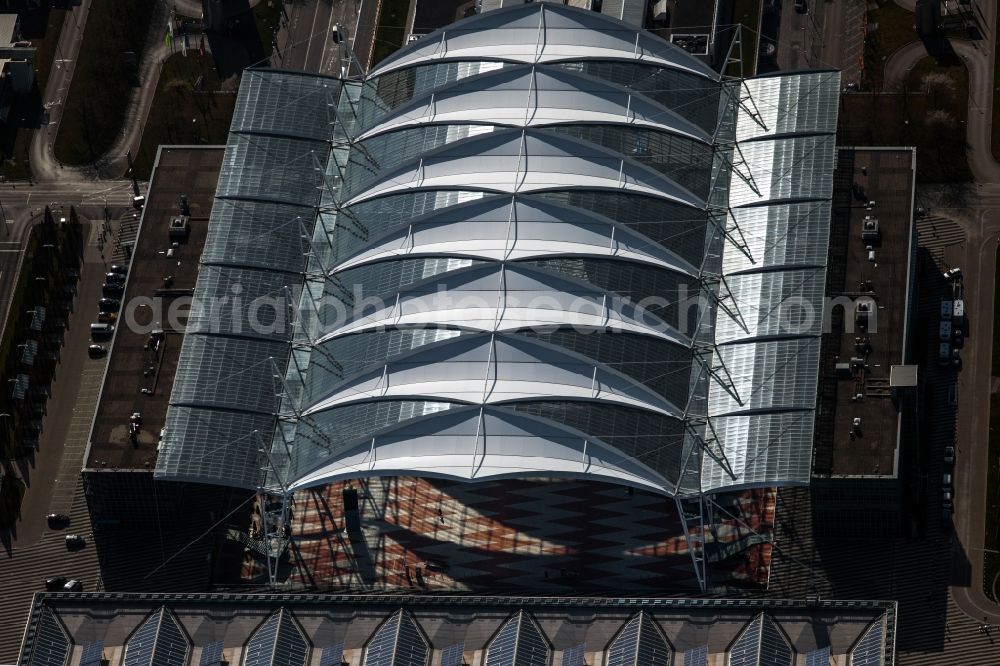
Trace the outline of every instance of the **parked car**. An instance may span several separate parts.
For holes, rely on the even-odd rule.
[[[100,298],[98,304],[100,311],[115,311],[119,309],[121,304],[120,300],[112,298]]]
[[[111,296],[120,295],[124,290],[124,284],[120,283],[112,282],[105,282],[102,286],[102,290],[105,296]]]
[[[943,277],[948,280],[955,279],[961,276],[961,269],[958,267],[953,267],[943,273]]]
[[[80,592],[83,590],[83,586],[81,582],[77,580],[68,580],[63,587],[63,591],[74,592]]]
[[[92,323],[90,326],[91,338],[95,341],[101,339],[109,339],[113,334],[115,328],[113,324],[107,323]]]
[[[107,354],[107,349],[102,345],[97,344],[93,344],[88,346],[88,355],[92,358],[100,358]]]
[[[71,519],[67,515],[55,513],[51,513],[45,516],[49,527],[56,528],[68,526]]]
[[[67,549],[76,550],[83,547],[86,543],[84,538],[80,535],[76,534],[69,534],[65,536],[65,542]]]
[[[104,275],[107,282],[121,283],[125,283],[125,275],[115,272],[108,272]]]
[[[951,510],[953,508],[952,495],[951,490],[946,490],[943,492],[942,503],[942,508]]]
[[[948,464],[953,464],[955,459],[955,446],[946,446],[944,449],[944,462]]]
[[[109,267],[109,271],[115,273],[123,275],[127,275],[128,270],[126,266],[117,264],[114,264]]]
[[[65,577],[59,576],[47,578],[45,581],[45,589],[48,591],[57,591],[63,589],[68,580]]]
[[[949,472],[942,475],[942,487],[948,490],[950,490],[952,486],[952,476]]]
[[[116,312],[100,311],[98,314],[98,322],[105,323],[111,323],[116,321],[118,316]]]
[[[800,14],[804,14],[808,12],[808,8],[806,0],[795,0],[794,5],[795,11]]]

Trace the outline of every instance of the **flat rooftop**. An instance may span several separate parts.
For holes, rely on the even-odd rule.
[[[892,368],[906,363],[904,356],[913,237],[914,153],[908,149],[840,148],[834,178],[833,215],[827,286],[827,295],[843,304],[843,313],[833,312],[831,333],[824,335],[823,361],[821,367],[818,426],[814,472],[817,476],[895,477],[897,472],[899,412],[889,383],[894,373],[897,382],[909,373],[899,368],[893,373]],[[875,304],[875,319],[864,331],[857,325],[856,308],[868,298]],[[876,218],[880,234],[879,241],[863,241],[861,232],[867,218]],[[857,367],[850,378],[837,374],[836,364],[852,363],[852,359],[863,359],[864,368]],[[868,200],[875,201],[874,207],[865,207]]]
[[[179,595],[141,594],[37,594],[18,663],[22,665],[55,663],[63,653],[74,666],[86,655],[120,664],[125,650],[152,649],[149,639],[162,640],[165,659],[183,650],[184,664],[241,664],[250,653],[269,663],[274,650],[275,661],[292,666],[340,663],[361,664],[367,648],[392,652],[400,621],[409,629],[399,632],[400,648],[413,663],[482,665],[494,639],[513,641],[514,631],[529,632],[531,644],[546,653],[546,664],[604,664],[613,642],[625,654],[635,653],[639,630],[622,632],[630,622],[641,621],[641,632],[652,631],[641,644],[676,654],[672,662],[720,664],[763,643],[774,657],[821,653],[815,662],[846,664],[851,654],[856,661],[863,653],[874,663],[894,664],[895,601],[861,601],[734,599],[525,597],[390,595],[371,596],[195,594]],[[144,632],[129,646],[137,629],[149,621],[169,624],[168,631]],[[402,610],[402,620],[388,622]]]
[[[224,151],[222,147],[206,148],[163,148],[153,175],[129,267],[127,283],[114,335],[85,463],[85,469],[153,469],[181,347],[186,308],[179,309],[174,317],[171,308],[178,308],[193,292]],[[171,244],[168,232],[169,221],[180,214],[179,202],[182,194],[187,195],[191,211],[189,237],[168,256]],[[129,436],[130,416],[135,412],[141,413],[142,423],[137,442],[131,442]],[[165,334],[158,353],[150,346],[151,329],[162,329]],[[82,305],[93,308],[96,322],[97,303]],[[169,289],[165,288],[165,279],[172,277]]]

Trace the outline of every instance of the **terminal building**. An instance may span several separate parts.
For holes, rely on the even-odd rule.
[[[894,602],[794,602],[779,600],[756,602],[727,599],[625,599],[504,597],[281,595],[36,594],[19,661],[20,666],[44,666],[117,664],[171,666],[235,664],[390,666],[480,666],[507,665],[530,666],[605,664],[609,666],[720,666],[807,666],[832,663],[871,666],[894,663],[896,610]]]
[[[903,345],[906,327],[894,319],[885,340],[869,335],[873,357],[823,333],[827,295],[854,293],[840,265],[841,230],[857,255],[854,213],[835,214],[834,172],[843,173],[835,142],[839,73],[821,70],[739,79],[724,77],[678,46],[596,12],[542,3],[500,8],[424,36],[356,81],[274,69],[245,71],[225,154],[216,149],[160,151],[124,300],[139,327],[118,326],[83,475],[95,528],[106,533],[188,524],[223,530],[243,581],[312,589],[456,591],[704,590],[767,585],[778,489],[803,488],[841,476],[888,476],[897,446],[880,445],[864,460],[847,445],[877,422],[883,435],[895,410],[914,380]],[[899,248],[911,209],[885,213],[879,261],[903,261],[913,247]],[[908,297],[894,281],[877,284],[899,321]],[[824,384],[845,358],[852,380]],[[840,392],[858,393],[870,400],[844,409]],[[178,218],[183,238],[170,235]]]

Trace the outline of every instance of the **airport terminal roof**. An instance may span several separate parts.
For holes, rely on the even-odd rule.
[[[248,71],[243,79],[203,259],[192,322],[212,322],[188,334],[180,365],[194,369],[175,385],[156,477],[288,490],[371,475],[433,476],[469,480],[531,476],[594,478],[681,496],[727,489],[809,483],[829,224],[839,73],[812,71],[742,80],[724,79],[679,47],[607,17],[561,5],[531,4],[489,12],[431,33],[383,62],[361,82],[279,71]],[[238,292],[247,311],[241,318],[204,316],[206,305]]]

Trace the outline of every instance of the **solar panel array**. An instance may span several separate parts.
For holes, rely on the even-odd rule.
[[[165,608],[161,608],[152,615],[134,632],[125,645],[124,666],[185,666],[189,644],[186,637],[172,616]]]
[[[669,666],[671,651],[665,638],[650,616],[642,611],[632,618],[613,640],[608,650],[607,666]]]
[[[465,643],[456,643],[455,645],[451,645],[441,650],[441,666],[462,666],[465,662]]]
[[[268,618],[252,635],[246,646],[243,666],[305,666],[308,649],[305,640],[288,614],[282,609]]]
[[[829,666],[831,655],[831,649],[828,645],[827,647],[819,648],[806,654],[805,659],[805,666]]]
[[[785,639],[780,628],[772,621],[764,615],[761,635],[760,656],[758,663],[762,666],[792,666],[793,651]]]
[[[707,644],[687,650],[684,654],[684,666],[708,666],[708,646]]]
[[[320,662],[320,666],[341,666],[344,647],[344,642],[342,641],[337,643],[323,648],[321,653]]]
[[[103,641],[99,641],[84,645],[79,666],[99,666],[102,660],[104,646]]]
[[[580,644],[566,649],[563,653],[562,666],[584,666],[585,648],[585,644]]]
[[[763,613],[760,613],[746,628],[730,649],[730,657],[729,666],[792,666],[793,651],[785,639],[779,627]]]
[[[43,606],[38,622],[30,658],[29,666],[65,666],[71,647],[70,640],[61,624],[49,608]]]
[[[209,644],[205,645],[202,649],[199,666],[214,666],[221,663],[222,659],[223,645],[223,641],[219,640]]]
[[[425,666],[430,652],[430,647],[425,641],[420,630],[410,615],[400,609],[376,631],[365,651],[364,666]]]
[[[549,658],[549,649],[547,643],[540,630],[531,618],[524,611],[520,611],[506,622],[487,647],[486,666],[548,666]]]
[[[882,666],[883,662],[882,639],[882,635],[883,629],[881,619],[871,625],[854,647],[851,653],[851,666]]]
[[[441,655],[441,666],[462,666],[464,662],[464,644],[460,643],[443,648]]]

